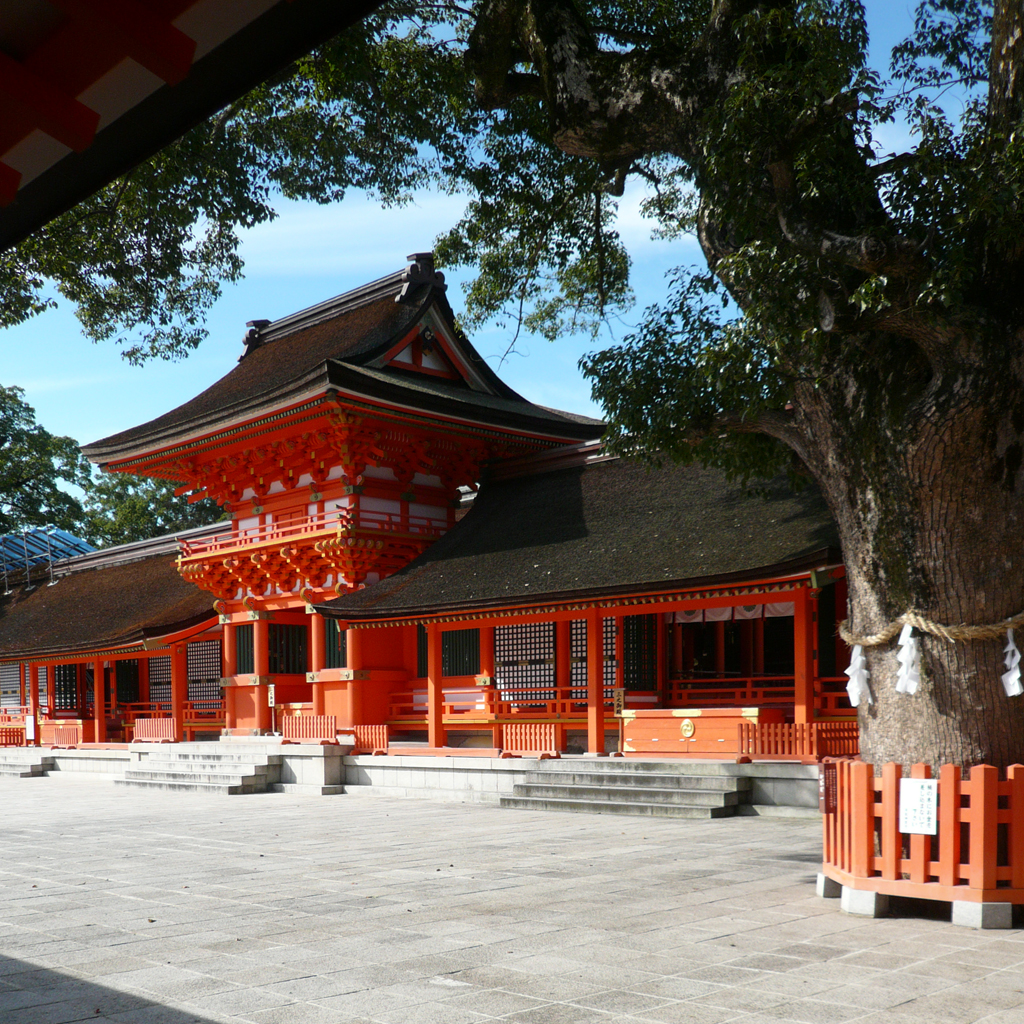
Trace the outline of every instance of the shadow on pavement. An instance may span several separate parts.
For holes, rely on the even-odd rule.
[[[91,980],[65,974],[55,970],[0,955],[0,1020],[5,1024],[70,1024],[81,1021],[110,1021],[119,1024],[213,1024],[212,1019],[199,1014],[166,1006],[147,996],[119,991]]]

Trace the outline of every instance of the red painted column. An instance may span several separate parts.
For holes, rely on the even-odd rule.
[[[794,595],[794,718],[796,723],[807,723],[814,719],[813,693],[814,671],[814,625],[810,592],[807,588],[799,588]]]
[[[480,674],[484,676],[495,677],[495,660],[494,637],[495,630],[493,626],[481,626],[479,630],[480,638]]]
[[[310,633],[310,671],[316,675],[326,667],[326,620],[320,615],[315,613],[309,617]],[[325,705],[323,687],[323,683],[315,678],[312,684],[312,702],[314,715],[323,715]]]
[[[93,698],[94,738],[97,743],[106,742],[106,706],[104,680],[104,662],[96,659],[93,663]]]
[[[257,714],[257,728],[262,735],[271,731],[271,711],[268,701],[269,694],[267,689],[270,673],[269,650],[269,619],[259,617],[254,623],[254,675],[262,681],[254,689],[254,696]]]
[[[35,664],[29,663],[26,667],[29,676],[25,682],[25,687],[27,694],[27,702],[29,709],[29,716],[34,720],[35,736],[34,746],[39,744],[39,711],[38,688],[38,670]]]
[[[346,641],[347,665],[352,674],[352,678],[348,681],[346,693],[346,705],[350,725],[366,724],[362,721],[362,694],[361,690],[362,682],[355,677],[365,668],[364,647],[365,634],[362,630],[349,628],[346,631]]]
[[[222,634],[222,666],[223,678],[231,680],[230,684],[222,683],[225,719],[225,732],[237,728],[236,702],[235,704],[236,689],[233,684],[234,678],[238,674],[237,667],[237,626],[233,623],[224,623]]]
[[[47,666],[46,670],[47,682],[47,716],[52,720],[55,716],[55,699],[56,677],[56,666],[51,664]]]
[[[599,612],[589,612],[587,618],[587,750],[591,755],[603,755],[605,751],[604,669],[603,621]]]
[[[187,699],[188,686],[187,673],[187,644],[176,644],[171,651],[171,711],[175,724],[175,732],[179,742],[185,740],[184,723],[184,704]]]
[[[442,717],[443,712],[442,653],[441,628],[436,625],[428,625],[427,689],[428,707],[428,746],[438,748],[445,747],[445,733]]]

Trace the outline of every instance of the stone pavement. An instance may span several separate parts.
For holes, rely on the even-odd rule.
[[[269,795],[224,798],[122,790],[94,777],[0,780],[0,1020],[5,1024],[55,1024],[83,1020],[160,1024],[219,1022],[267,1024],[467,1024],[498,1019],[521,1024],[969,1024],[1024,1024],[1024,931],[975,932],[936,918],[903,915],[875,921],[843,916],[837,904],[813,895],[821,834],[815,822],[750,818],[695,822],[502,810],[490,807],[400,800],[362,793],[327,798]]]

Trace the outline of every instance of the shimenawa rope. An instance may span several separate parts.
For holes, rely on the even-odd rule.
[[[873,647],[888,643],[908,624],[923,632],[945,639],[949,642],[1002,639],[1008,629],[1015,629],[1024,623],[1024,611],[999,623],[973,626],[966,625],[948,626],[929,620],[917,611],[910,610],[877,632],[861,637],[850,632],[848,619],[839,624],[839,635],[849,646]]]

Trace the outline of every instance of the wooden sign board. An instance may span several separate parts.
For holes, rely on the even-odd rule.
[[[833,763],[824,763],[819,766],[819,811],[823,814],[831,814],[836,812],[837,808],[838,778],[837,764]]]
[[[614,715],[619,716],[623,715],[625,700],[625,696],[626,690],[623,688],[614,688],[613,694]]]

